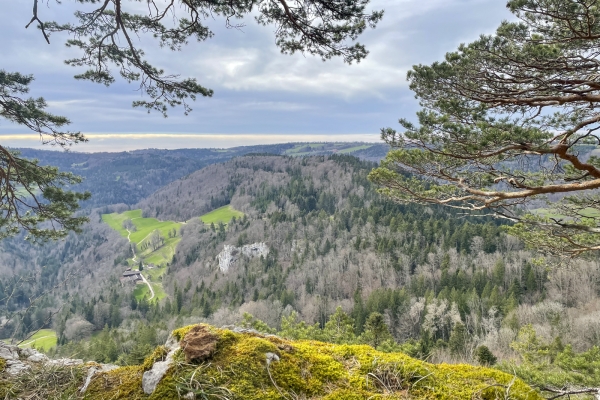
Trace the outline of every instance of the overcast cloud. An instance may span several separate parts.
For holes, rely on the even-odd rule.
[[[65,36],[53,35],[49,46],[36,28],[23,29],[31,16],[31,0],[0,0],[3,11],[0,15],[0,69],[36,75],[31,95],[43,95],[50,104],[50,111],[69,117],[72,122],[70,129],[90,134],[90,143],[76,149],[84,151],[116,151],[137,148],[226,147],[249,144],[323,140],[333,141],[362,140],[376,141],[380,127],[396,126],[399,117],[412,118],[419,106],[407,86],[405,75],[412,65],[440,60],[446,52],[454,50],[460,43],[475,40],[481,33],[492,33],[501,21],[512,17],[505,9],[505,0],[373,0],[372,9],[385,9],[385,17],[377,28],[368,32],[359,39],[370,51],[368,58],[359,64],[349,66],[338,60],[325,61],[306,55],[283,56],[274,44],[273,27],[260,27],[249,17],[241,31],[225,28],[222,20],[208,21],[216,36],[203,43],[191,43],[182,52],[174,53],[144,44],[149,59],[170,73],[196,77],[201,84],[216,91],[212,98],[199,98],[192,106],[194,110],[187,118],[180,109],[173,109],[167,118],[131,108],[131,102],[140,98],[134,86],[119,81],[109,88],[88,82],[75,81],[71,76],[82,71],[65,65],[63,60],[77,54],[64,46]],[[39,147],[39,139],[24,129],[0,119],[0,143],[9,146]],[[61,6],[50,0],[39,7],[42,19],[64,21],[74,10],[74,0],[64,0]]]

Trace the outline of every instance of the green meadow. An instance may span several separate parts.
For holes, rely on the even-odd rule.
[[[135,298],[139,301],[143,299],[145,297],[149,298],[151,296],[149,288],[145,284],[143,285],[136,285],[136,286],[133,293]]]
[[[24,342],[18,345],[23,348],[35,348],[42,351],[46,352],[57,345],[57,339],[56,332],[50,329],[42,329]]]
[[[128,237],[128,232],[123,226],[123,222],[128,219],[131,219],[133,224],[137,229],[133,232],[132,232],[130,237],[131,241],[139,245],[155,230],[159,230],[164,237],[168,239],[168,233],[175,228],[178,235],[181,223],[169,221],[160,221],[155,218],[146,218],[142,216],[142,210],[131,210],[119,214],[115,213],[109,214],[104,214],[102,217],[103,221],[116,230],[124,237]]]
[[[171,261],[177,246],[180,241],[179,230],[182,224],[177,222],[169,221],[160,221],[155,218],[146,218],[142,216],[142,210],[132,210],[121,213],[103,214],[101,219],[125,238],[129,237],[132,243],[136,244],[137,263],[131,258],[128,262],[131,267],[136,268],[141,258],[146,267],[142,272],[151,285],[155,293],[155,299],[159,300],[167,297],[162,284],[162,277],[166,271],[167,264]],[[233,217],[240,218],[245,215],[229,205],[212,211],[200,217],[205,224],[217,223],[221,222],[225,224],[229,223]],[[145,246],[151,235],[155,230],[159,231],[164,239],[164,244],[155,250],[150,246]],[[137,285],[134,290],[134,296],[139,300],[145,297],[150,297],[150,291],[146,285]],[[136,229],[129,235],[128,231],[123,227],[123,223],[130,219]],[[176,237],[168,237],[174,228],[176,233]],[[148,264],[152,264],[154,268],[149,268]]]
[[[565,218],[563,219],[571,218],[559,214],[553,210],[545,208],[540,208],[531,211],[532,214],[547,218]],[[589,218],[600,218],[600,210],[593,208],[586,208],[581,211],[581,216]]]
[[[338,154],[342,154],[351,153],[356,151],[368,149],[374,145],[361,145],[359,146],[358,146],[342,149],[337,152]]]
[[[123,226],[123,222],[130,219],[135,227],[135,231],[131,232],[130,237],[131,242],[135,243],[137,248],[136,252],[137,262],[130,258],[129,265],[135,268],[141,258],[146,267],[143,272],[144,275],[151,285],[155,293],[155,299],[159,300],[166,297],[161,281],[166,269],[167,264],[171,261],[178,243],[182,239],[179,235],[179,230],[182,224],[171,221],[160,221],[155,218],[146,218],[142,216],[142,210],[131,210],[121,213],[104,214],[101,219],[112,228],[117,231],[124,237],[128,237],[128,232]],[[164,239],[164,244],[155,250],[151,246],[143,247],[155,230],[159,231]],[[139,301],[145,296],[150,297],[150,291],[146,285],[137,285],[134,291],[134,295]],[[177,233],[175,237],[168,237],[173,230]],[[155,268],[148,268],[148,264],[153,264]]]
[[[235,209],[231,206],[227,205],[214,210],[200,217],[200,218],[204,223],[209,225],[212,223],[217,224],[220,222],[226,224],[230,222],[233,217],[238,218],[242,218],[245,214]]]

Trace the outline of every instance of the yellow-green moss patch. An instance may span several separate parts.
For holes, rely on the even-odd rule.
[[[311,341],[300,341],[292,342],[276,337],[234,332],[212,328],[219,337],[216,354],[208,361],[202,371],[208,382],[218,388],[223,387],[231,391],[236,398],[253,399],[282,399],[294,394],[313,399],[348,399],[369,398],[392,399],[405,397],[450,399],[493,398],[497,395],[508,392],[513,399],[541,399],[538,393],[518,379],[497,370],[466,365],[436,365],[417,360],[400,353],[381,353],[368,346],[360,345],[336,345]],[[175,387],[175,383],[181,374],[190,372],[183,368],[172,373],[171,389]],[[187,327],[174,332],[177,337],[182,338],[192,327]],[[267,353],[275,353],[280,360],[267,363]]]
[[[163,361],[168,353],[167,347],[163,346],[158,346],[151,355],[147,356],[142,365],[142,370],[145,371],[150,370],[155,362],[159,361]]]
[[[149,397],[143,393],[141,382],[143,371],[141,366],[126,366],[108,372],[97,374],[93,379],[85,394],[84,399],[95,400],[103,399],[120,400],[120,399],[135,400],[147,399]]]
[[[141,384],[143,372],[165,357],[167,351],[162,345],[139,366],[124,367],[96,375],[85,394],[79,397],[90,400],[123,399],[178,400],[193,392],[197,398],[212,398],[238,400],[274,400],[304,398],[313,400],[406,399],[495,399],[508,397],[515,400],[542,400],[538,393],[519,379],[495,369],[464,365],[430,364],[399,353],[383,353],[363,345],[336,345],[312,341],[290,341],[273,336],[248,333],[240,333],[209,327],[207,328],[218,337],[215,353],[200,364],[187,363],[181,351],[175,355],[173,364],[152,395],[144,395]],[[174,331],[173,335],[180,341],[194,326],[189,326]],[[0,392],[12,389],[1,384],[7,380],[0,375]]]

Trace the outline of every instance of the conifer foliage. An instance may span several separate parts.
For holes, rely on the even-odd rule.
[[[473,212],[484,211],[518,222],[513,231],[536,248],[558,254],[577,255],[600,249],[597,190],[600,186],[600,160],[597,156],[583,157],[582,152],[600,144],[598,106],[600,99],[598,44],[600,37],[600,10],[596,0],[510,0],[506,6],[518,17],[518,22],[503,22],[494,35],[483,35],[475,42],[459,46],[458,50],[447,54],[444,61],[415,66],[408,74],[410,85],[423,108],[418,114],[418,125],[406,119],[399,120],[404,129],[401,133],[389,128],[382,130],[382,138],[393,147],[382,166],[371,173],[371,179],[381,185],[383,193],[399,201],[443,205]],[[545,211],[523,215],[522,209],[541,208]],[[549,204],[539,206],[545,195]]]
[[[77,193],[64,188],[80,182],[80,178],[70,173],[59,172],[58,168],[40,165],[36,160],[28,160],[20,156],[19,152],[0,146],[0,239],[14,235],[22,229],[28,232],[31,238],[44,240],[64,237],[70,229],[77,231],[88,218],[82,217],[74,217],[73,213],[79,208],[79,201],[89,198],[90,193]],[[43,98],[20,98],[28,92],[33,77],[17,73],[9,73],[0,69],[0,117],[17,124],[24,125],[38,134],[44,143],[65,147],[86,140],[79,132],[64,132],[59,129],[70,123],[67,118],[50,114],[44,110],[47,104]],[[50,221],[50,225],[44,223]]]

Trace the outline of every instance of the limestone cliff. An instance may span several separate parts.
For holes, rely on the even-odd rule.
[[[245,256],[249,258],[259,257],[261,256],[266,257],[269,252],[268,246],[264,243],[253,243],[255,244],[245,245],[241,247],[237,247],[230,245],[225,245],[222,251],[217,256],[217,258],[221,272],[226,273],[235,263],[241,256]]]
[[[91,363],[74,365],[53,363],[46,359],[28,361],[30,356],[13,348],[0,354],[13,359],[0,358],[0,398],[91,399],[239,399],[252,400],[299,399],[346,400],[371,399],[542,399],[537,392],[515,377],[494,369],[464,365],[436,365],[417,360],[400,353],[383,353],[363,345],[336,345],[311,341],[293,341],[244,329],[219,329],[205,325],[196,325],[174,331],[166,345],[158,348],[142,365],[122,367],[107,366]],[[26,367],[9,373],[8,368],[19,360]]]

